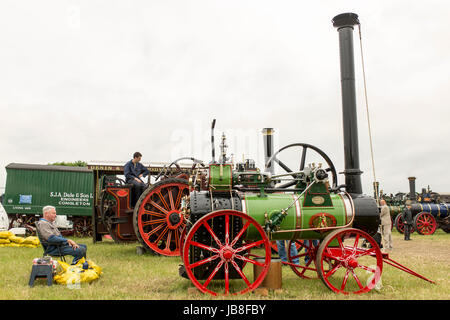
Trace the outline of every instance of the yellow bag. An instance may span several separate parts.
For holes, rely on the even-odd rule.
[[[102,273],[101,268],[94,263],[88,260],[89,269],[83,269],[82,266],[86,260],[83,258],[78,261],[76,265],[70,265],[62,261],[58,261],[58,265],[56,274],[53,278],[55,282],[59,284],[72,285],[76,285],[85,282],[89,283],[99,278],[101,273]]]
[[[38,237],[34,236],[30,236],[26,238],[25,237],[23,244],[25,244],[37,246],[40,244]]]
[[[53,278],[56,283],[61,284],[73,284],[77,283],[77,278],[78,278],[74,269],[75,266],[71,266],[68,264],[62,261],[58,261],[57,260],[58,264],[56,268],[56,274]]]
[[[20,244],[11,242],[12,243],[6,244],[3,246],[12,247],[21,247],[21,245]]]
[[[38,246],[37,245],[29,244],[22,244],[21,247],[33,248],[37,248]]]
[[[8,244],[11,242],[9,241],[11,240],[7,239],[0,238],[0,244]]]
[[[12,236],[14,236],[14,234],[12,232],[8,231],[0,231],[0,239],[7,239]]]
[[[14,236],[10,236],[9,239],[10,241],[18,244],[22,244],[25,240],[24,238],[13,235]]]

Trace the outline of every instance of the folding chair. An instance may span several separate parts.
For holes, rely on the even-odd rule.
[[[36,228],[36,233],[42,246],[44,251],[43,253],[43,257],[46,256],[58,257],[59,258],[64,262],[66,262],[64,253],[63,255],[61,249],[61,247],[64,245],[60,244],[52,244],[52,245],[57,247],[58,251],[58,254],[48,254],[48,253],[50,246],[48,242],[43,239],[39,231],[39,224],[37,220],[35,224]]]

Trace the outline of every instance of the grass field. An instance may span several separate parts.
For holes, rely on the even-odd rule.
[[[7,300],[171,300],[208,300],[212,299],[237,300],[390,300],[450,300],[450,235],[439,229],[433,236],[421,236],[416,233],[412,234],[412,241],[404,241],[403,236],[393,230],[394,250],[390,255],[393,259],[437,283],[435,285],[415,277],[386,264],[383,265],[382,288],[362,295],[354,295],[346,296],[333,293],[319,279],[301,280],[288,266],[282,267],[282,290],[269,292],[268,296],[252,293],[238,296],[222,297],[213,297],[199,293],[189,288],[193,287],[190,281],[178,275],[178,267],[181,262],[180,257],[167,257],[148,255],[137,255],[136,250],[138,243],[128,244],[116,244],[109,239],[94,244],[90,238],[73,238],[76,242],[88,244],[88,258],[103,268],[103,275],[93,283],[83,283],[80,289],[71,289],[64,285],[55,285],[48,287],[43,279],[37,280],[33,288],[28,287],[28,283],[33,259],[42,255],[42,248],[18,248],[8,247],[0,248],[0,300]]]

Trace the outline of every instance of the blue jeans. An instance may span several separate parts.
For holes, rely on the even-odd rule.
[[[288,243],[288,241],[284,240],[277,240],[276,242],[278,250],[278,253],[283,263],[284,262],[289,262],[287,258],[286,247]],[[291,257],[297,256],[298,254],[296,247],[294,242],[293,242],[290,249],[290,253]],[[299,264],[299,260],[300,259],[297,258],[293,259],[292,263]]]
[[[141,195],[145,190],[146,188],[146,184],[142,182],[139,182],[133,179],[134,180],[130,180],[128,183],[133,185],[133,188],[131,198],[131,206],[134,207],[136,203],[139,199]]]
[[[62,246],[61,247],[59,252],[58,248],[54,246],[50,246],[50,248],[47,252],[47,254],[52,255],[59,255],[59,253],[61,251],[62,256],[63,255],[71,255],[74,257],[72,263],[72,264],[76,264],[82,257],[86,258],[86,256],[87,246],[83,244],[79,244],[79,248],[75,249],[73,249],[69,244]]]

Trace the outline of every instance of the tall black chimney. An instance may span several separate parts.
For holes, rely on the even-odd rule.
[[[345,170],[344,169],[346,189],[349,193],[362,194],[361,173],[359,159],[356,103],[355,84],[354,56],[353,43],[353,25],[359,25],[358,15],[353,13],[343,13],[332,18],[333,26],[337,28],[339,36],[341,82],[342,102],[343,122],[344,144]]]
[[[351,13],[344,13],[334,17],[332,21],[339,34],[339,41],[341,80],[344,145],[345,171],[344,169],[346,189],[351,195],[353,200],[355,211],[355,215],[353,227],[361,229],[373,235],[377,232],[380,222],[380,217],[376,200],[374,198],[362,194],[361,176],[362,172],[359,166],[359,158],[356,103],[353,40],[353,29],[355,25],[359,25],[358,15]]]
[[[408,177],[410,190],[409,199],[415,201],[416,199],[415,182],[416,178],[414,177]]]

